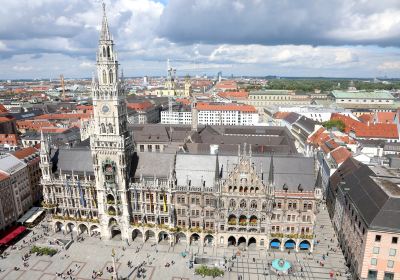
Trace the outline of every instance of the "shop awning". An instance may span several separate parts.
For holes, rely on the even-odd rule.
[[[5,245],[9,243],[17,237],[26,230],[26,227],[22,226],[18,226],[16,227],[10,228],[3,236],[0,240],[0,244]]]
[[[28,219],[32,217],[40,208],[38,207],[33,207],[25,213],[17,222],[21,224],[25,223]]]
[[[279,248],[280,246],[280,242],[276,241],[272,241],[274,242],[271,242],[270,246],[273,248]]]
[[[299,246],[300,248],[301,249],[309,249],[310,245],[306,242],[302,242],[302,244],[301,242]]]
[[[295,242],[293,241],[287,241],[285,244],[285,248],[286,248],[290,249],[295,247]]]
[[[30,223],[33,223],[44,211],[45,210],[40,210],[38,211],[32,215],[29,219],[24,222],[28,224]]]

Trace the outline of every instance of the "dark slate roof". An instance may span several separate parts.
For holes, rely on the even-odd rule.
[[[283,118],[287,123],[292,124],[296,122],[300,117],[300,116],[302,116],[297,113],[291,112],[291,113],[287,115],[287,116]]]
[[[175,153],[158,153],[144,152],[142,153],[138,152],[134,157],[134,161],[133,165],[135,166],[134,175],[135,178],[140,178],[140,176],[147,177],[151,177],[155,176],[158,178],[168,178],[171,170],[174,166]]]
[[[304,116],[301,116],[295,123],[294,125],[297,125],[305,130],[309,134],[313,132],[317,123],[317,122],[311,119]]]
[[[43,110],[31,110],[31,111],[19,113],[11,113],[11,114],[17,121],[19,120],[30,119],[40,115],[43,115]]]
[[[357,139],[358,142],[364,147],[382,147],[386,146],[386,141],[384,140],[365,139]]]
[[[314,159],[298,156],[282,156],[274,155],[274,173],[275,189],[281,189],[285,183],[289,188],[289,190],[297,190],[298,185],[301,183],[305,191],[313,191],[315,184]],[[206,182],[206,186],[209,187],[213,186],[216,170],[216,155],[204,155],[182,154],[178,153],[176,160],[176,174],[178,185],[185,185],[188,180],[192,180],[192,186],[201,186],[202,180]],[[252,156],[251,162],[258,173],[263,175],[264,182],[267,184],[271,157],[269,156]],[[235,167],[238,162],[238,157],[232,155],[228,156],[219,156],[219,171],[222,175],[222,179],[227,179],[229,174]]]
[[[347,189],[347,193],[357,210],[370,229],[400,232],[400,188],[398,185],[399,179],[384,177],[377,177],[374,173],[368,166],[361,164],[359,168],[347,174],[344,178],[345,183],[343,187]],[[393,182],[394,179],[396,183]]]
[[[73,171],[78,173],[82,173],[86,172],[88,174],[93,174],[93,168],[91,150],[87,148],[73,148],[69,149],[61,148],[59,149],[52,149],[52,153],[53,171],[57,172],[61,169],[62,173],[63,172],[69,173]]]
[[[346,175],[352,172],[357,169],[361,166],[361,163],[356,160],[352,157],[349,157],[349,158],[345,160],[329,179],[330,188],[331,188],[333,192],[336,192],[337,187],[339,183],[343,180]]]

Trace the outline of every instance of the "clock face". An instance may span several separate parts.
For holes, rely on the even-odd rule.
[[[103,105],[102,110],[103,113],[105,113],[109,112],[109,107],[107,105]]]

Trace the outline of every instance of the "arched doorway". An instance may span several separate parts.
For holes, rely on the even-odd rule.
[[[79,229],[78,233],[81,234],[87,234],[89,233],[88,228],[85,224],[80,224],[78,228]]]
[[[299,248],[301,250],[307,251],[310,250],[311,246],[309,241],[305,240],[304,239],[301,243],[300,241]]]
[[[121,235],[121,231],[119,227],[117,226],[113,226],[113,228],[112,226],[110,230],[111,232],[111,239],[118,240],[122,240]]]
[[[168,242],[170,238],[168,233],[164,231],[161,231],[158,236],[158,242],[161,243],[168,243]]]
[[[236,246],[236,238],[232,236],[231,235],[228,239],[228,246]]]
[[[55,225],[55,232],[58,232],[63,230],[64,226],[61,222],[56,222]]]
[[[185,234],[181,232],[180,232],[176,234],[176,243],[185,243],[187,242],[187,238]]]
[[[279,249],[280,247],[281,241],[278,239],[272,239],[270,242],[270,249]]]
[[[245,247],[246,245],[246,238],[244,237],[240,237],[238,240],[238,246],[240,246]]]
[[[190,244],[194,245],[198,245],[199,241],[200,241],[200,237],[199,234],[195,233],[191,235],[190,240]]]
[[[72,223],[68,223],[66,227],[67,233],[68,233],[72,232],[75,228],[75,225]]]
[[[291,239],[287,240],[284,244],[284,248],[286,249],[290,249],[288,250],[292,249],[295,249],[296,244],[294,240]]]
[[[138,229],[134,229],[132,232],[132,241],[142,241],[143,236],[141,231]]]
[[[145,241],[155,241],[155,234],[153,230],[147,230],[145,233]]]
[[[90,235],[93,236],[99,236],[100,234],[100,230],[98,226],[96,225],[92,225],[90,228]]]
[[[204,239],[204,242],[205,246],[212,246],[214,241],[214,237],[211,235],[206,235]]]
[[[253,237],[251,237],[248,242],[248,247],[251,248],[255,248],[256,246],[256,239]]]

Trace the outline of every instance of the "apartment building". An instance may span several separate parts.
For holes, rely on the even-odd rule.
[[[357,279],[375,279],[379,280],[400,279],[400,223],[400,214],[399,210],[400,200],[399,173],[397,169],[391,169],[380,166],[372,167],[356,162],[350,157],[332,176],[329,188],[331,189],[327,204],[339,241],[347,262]]]

